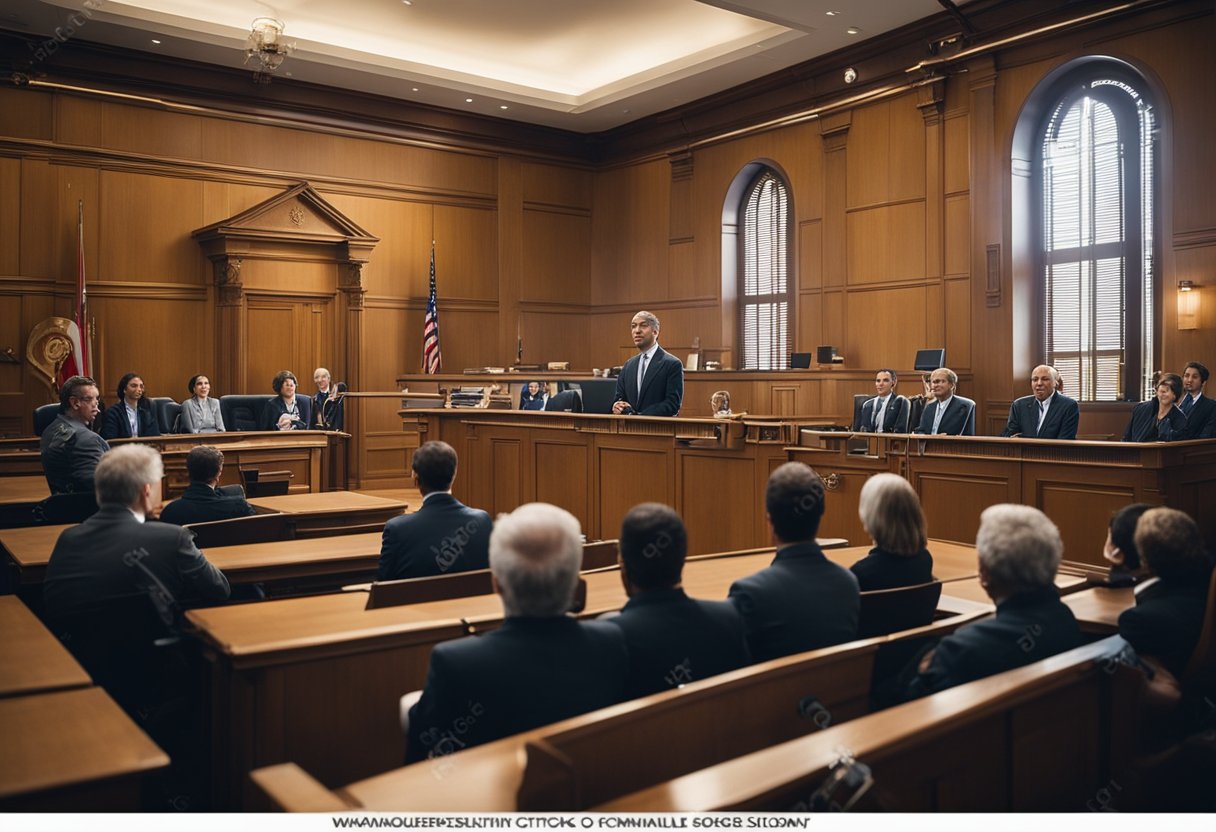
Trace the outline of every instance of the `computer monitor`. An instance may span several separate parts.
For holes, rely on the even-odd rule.
[[[817,363],[822,365],[834,363],[835,355],[835,346],[831,345],[819,345],[816,350],[817,356]]]
[[[932,371],[945,366],[945,348],[939,349],[922,349],[917,351],[914,366],[914,370],[919,371]]]
[[[570,389],[580,389],[583,409],[583,413],[598,414],[610,414],[615,401],[616,387],[616,381],[611,379],[603,380],[588,380],[570,384]]]
[[[808,369],[810,366],[812,354],[808,352],[796,352],[790,354],[789,361],[789,368],[794,369]]]

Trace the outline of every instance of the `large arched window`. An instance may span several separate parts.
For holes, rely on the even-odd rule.
[[[1040,199],[1039,272],[1043,305],[1043,345],[1046,361],[1061,372],[1071,393],[1083,401],[1139,400],[1150,396],[1154,337],[1154,110],[1144,96],[1143,81],[1120,67],[1099,62],[1086,64],[1053,87],[1055,93],[1039,135],[1036,170]]]
[[[740,369],[780,369],[786,367],[791,344],[791,324],[792,312],[789,257],[790,207],[787,187],[771,168],[761,169],[744,193],[740,210],[742,217],[739,251],[738,284],[739,331],[741,360]]]

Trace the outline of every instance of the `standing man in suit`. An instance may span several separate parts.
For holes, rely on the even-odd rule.
[[[687,531],[677,512],[660,503],[643,503],[630,510],[622,521],[619,542],[621,581],[630,600],[617,616],[606,619],[624,631],[629,653],[629,672],[627,690],[629,698],[644,696],[742,667],[750,662],[743,621],[730,602],[691,599],[680,585],[687,547]]]
[[[581,621],[569,615],[579,579],[582,551],[579,522],[569,513],[549,504],[531,503],[499,517],[490,539],[490,566],[505,615],[502,626],[489,632],[439,644],[432,650],[424,691],[408,713],[406,762],[444,755],[618,703],[624,699],[628,663],[624,636],[619,628],[603,621]]]
[[[954,394],[958,378],[956,373],[948,368],[939,368],[930,375],[930,388],[935,400],[927,404],[922,414],[921,421],[915,432],[925,434],[962,435],[971,436],[975,435],[975,401]]]
[[[1216,438],[1216,401],[1203,395],[1210,371],[1201,363],[1192,361],[1186,364],[1182,378],[1184,394],[1178,406],[1187,417],[1187,439]]]
[[[664,351],[658,344],[660,325],[658,318],[650,312],[641,311],[632,318],[631,329],[633,341],[640,354],[626,362],[617,380],[613,413],[619,415],[676,416],[681,408],[684,386],[683,365],[677,358]]]
[[[876,395],[863,404],[858,422],[852,429],[856,431],[879,433],[907,433],[910,409],[908,399],[894,393],[899,378],[894,370],[883,368],[877,372],[875,380]]]
[[[222,520],[250,516],[257,512],[245,499],[243,491],[239,485],[228,486],[224,491],[219,486],[224,457],[220,450],[210,446],[198,445],[187,454],[186,463],[190,484],[179,498],[166,505],[159,518],[163,522],[183,526],[188,524]],[[226,493],[229,489],[236,493]]]
[[[446,442],[433,441],[425,443],[414,452],[412,466],[418,487],[423,495],[422,505],[416,512],[392,518],[385,524],[377,580],[381,581],[439,575],[487,568],[489,539],[493,524],[487,512],[465,506],[450,493],[457,469],[457,454]]]
[[[95,420],[100,408],[98,387],[90,377],[75,376],[68,379],[61,388],[59,414],[43,432],[40,439],[40,456],[51,494],[88,493],[94,491],[94,471],[102,456],[111,449],[106,440],[90,429],[89,425]]]
[[[776,469],[768,479],[765,500],[767,518],[777,552],[770,567],[732,584],[728,598],[744,618],[749,648],[756,662],[846,642],[856,637],[859,613],[859,587],[854,574],[826,558],[815,539],[824,510],[824,485],[818,474],[802,462],[787,462]]]
[[[1031,381],[1032,395],[1020,398],[1012,403],[1007,424],[1001,435],[1005,437],[1075,440],[1079,421],[1079,408],[1077,402],[1057,391],[1059,376],[1055,368],[1047,365],[1039,365],[1032,372]]]
[[[161,503],[163,468],[160,454],[148,445],[125,445],[106,454],[96,467],[95,476],[98,512],[82,523],[64,530],[59,536],[48,563],[43,591],[47,614],[53,617],[79,612],[93,606],[140,593],[155,580],[177,600],[223,600],[229,596],[229,583],[223,574],[209,562],[193,543],[194,533],[180,527],[147,519]]]

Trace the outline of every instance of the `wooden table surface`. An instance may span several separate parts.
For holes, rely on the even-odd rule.
[[[91,686],[92,682],[89,676],[57,639],[15,595],[0,596],[0,694],[0,698]]]
[[[45,476],[10,476],[0,478],[0,504],[31,503],[36,503],[50,496],[49,488]]]
[[[50,789],[66,787],[148,772],[168,765],[169,757],[146,736],[101,688],[90,688],[0,699],[0,736],[4,736],[4,753],[0,755],[0,799],[8,799]],[[68,802],[59,811],[71,811],[75,808]]]
[[[1135,605],[1133,588],[1090,587],[1067,595],[1062,599],[1072,610],[1083,632],[1108,635],[1118,632],[1118,618],[1121,613]]]
[[[381,512],[399,514],[407,508],[406,501],[348,491],[332,491],[330,492],[291,494],[279,496],[250,498],[248,502],[264,513],[308,514],[313,515],[344,514],[355,512]]]

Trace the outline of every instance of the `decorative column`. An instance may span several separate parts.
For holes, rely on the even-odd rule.
[[[246,392],[244,388],[247,365],[247,340],[244,287],[241,281],[242,257],[221,253],[210,258],[213,265],[216,294],[215,376],[213,383],[226,393]]]

